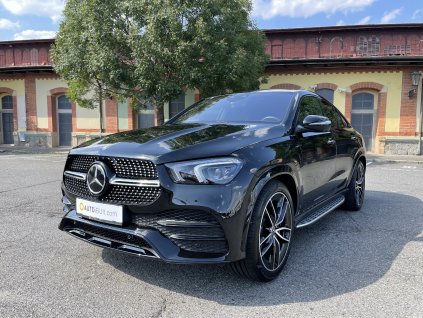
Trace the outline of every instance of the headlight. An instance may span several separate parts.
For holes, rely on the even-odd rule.
[[[190,161],[166,164],[172,178],[177,183],[185,183],[216,184],[226,184],[232,181],[238,173],[242,166],[242,161],[235,158],[220,158],[216,159],[211,159]]]

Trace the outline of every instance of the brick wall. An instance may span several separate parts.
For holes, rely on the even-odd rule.
[[[301,59],[332,58],[347,57],[354,58],[363,57],[386,56],[396,57],[403,56],[423,56],[423,27],[411,29],[398,29],[392,28],[388,30],[379,29],[371,30],[358,29],[354,30],[328,30],[324,31],[314,30],[284,31],[286,30],[274,31],[267,31],[266,51],[274,60],[287,59]]]
[[[36,92],[35,75],[27,74],[24,79],[25,95],[26,114],[27,126],[27,131],[37,131],[37,120],[36,97]]]
[[[403,72],[402,84],[401,101],[400,126],[400,135],[405,136],[416,136],[416,122],[417,100],[417,93],[412,97],[408,97],[409,90],[413,89],[412,83],[411,74],[414,69],[405,69]]]

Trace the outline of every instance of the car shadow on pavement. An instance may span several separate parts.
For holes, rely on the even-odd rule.
[[[360,212],[352,212],[337,210],[319,222],[308,228],[297,230],[288,262],[278,279],[269,283],[254,282],[238,277],[222,265],[174,265],[152,260],[146,260],[127,254],[105,249],[102,254],[103,260],[117,269],[145,282],[171,291],[217,302],[221,304],[237,306],[262,306],[296,302],[305,302],[321,300],[358,290],[374,283],[387,273],[406,244],[411,241],[420,241],[423,221],[423,201],[412,196],[389,192],[367,191],[365,204]]]

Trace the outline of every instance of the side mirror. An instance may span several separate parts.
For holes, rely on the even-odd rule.
[[[313,115],[309,115],[304,118],[302,125],[298,125],[296,128],[296,132],[329,132],[331,128],[331,122],[328,117],[323,116]]]

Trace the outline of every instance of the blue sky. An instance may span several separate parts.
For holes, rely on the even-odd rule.
[[[253,18],[257,23],[258,27],[263,29],[276,28],[287,28],[321,26],[338,25],[373,24],[388,23],[423,23],[423,0],[406,0],[402,1],[390,0],[253,0]],[[0,0],[0,40],[16,40],[42,38],[52,38],[59,27],[64,0]]]

